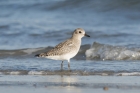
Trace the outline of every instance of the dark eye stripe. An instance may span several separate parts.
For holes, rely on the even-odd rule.
[[[80,30],[79,33],[82,33]]]

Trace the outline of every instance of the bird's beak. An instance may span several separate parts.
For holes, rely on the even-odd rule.
[[[85,36],[90,37],[90,36],[85,33]]]

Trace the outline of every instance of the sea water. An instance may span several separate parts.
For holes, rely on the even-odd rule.
[[[72,1],[66,0],[25,0],[1,0],[0,3],[0,70],[1,74],[20,74],[24,75],[31,74],[51,74],[56,75],[60,74],[85,75],[140,75],[140,38],[140,10],[139,12],[140,4],[140,0],[133,0],[122,1],[114,0],[107,0],[105,3],[101,0],[76,0]],[[86,37],[82,38],[82,46],[77,56],[71,59],[71,68],[72,72],[67,72],[67,62],[64,63],[64,73],[60,71],[60,67],[61,61],[58,61],[41,58],[35,58],[34,55],[38,53],[45,52],[52,48],[57,44],[71,37],[72,32],[79,27],[84,29],[91,37],[89,38]]]

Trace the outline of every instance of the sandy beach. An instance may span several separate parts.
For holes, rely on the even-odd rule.
[[[0,93],[57,93],[70,93],[74,92],[79,93],[84,93],[88,92],[89,93],[94,92],[99,93],[103,93],[107,92],[108,93],[119,93],[117,92],[124,93],[139,93],[140,89],[140,81],[139,76],[73,76],[68,76],[50,75],[44,75],[46,76],[38,75],[1,75],[0,78]]]

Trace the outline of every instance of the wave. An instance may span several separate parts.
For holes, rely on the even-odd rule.
[[[30,55],[40,52],[46,51],[52,48],[53,47],[49,47],[43,48],[44,47],[40,48],[30,48],[24,49],[10,50],[0,50],[0,57],[12,57],[13,55],[13,57],[17,56],[17,57],[25,55]]]
[[[68,70],[60,71],[62,70],[56,70],[52,71],[48,70],[44,71],[46,70],[35,71],[31,70],[32,71],[24,70],[16,70],[18,71],[10,70],[1,70],[0,73],[2,75],[82,75],[83,76],[92,75],[107,76],[140,76],[140,72],[127,72],[123,71],[125,72],[119,71],[121,72],[106,71],[89,71],[75,70],[71,71],[71,72]]]
[[[102,11],[104,12],[109,11],[119,10],[123,11],[126,10],[130,10],[128,9],[139,11],[138,9],[140,8],[140,1],[138,0],[133,1],[131,0],[127,0],[127,2],[124,0],[119,1],[117,0],[107,0],[106,2],[102,2],[102,0],[85,0],[87,1],[83,0],[73,0],[75,1],[63,0],[65,1],[58,2],[54,4],[50,5],[52,6],[47,7],[48,10],[59,10],[57,9],[66,10],[70,10],[75,9],[73,10],[79,9],[83,11],[84,10],[88,11],[87,10]]]
[[[107,11],[114,10],[112,11],[119,9],[127,10],[129,9],[138,10],[139,12],[140,5],[140,1],[138,0],[133,0],[135,1],[129,0],[127,0],[127,2],[124,0],[119,1],[117,0],[107,0],[106,2],[102,2],[102,0],[76,0],[72,1],[66,0],[58,1],[60,0],[56,1],[57,0],[38,1],[34,0],[30,1],[26,1],[26,2],[23,0],[18,1],[18,2],[14,0],[15,1],[8,2],[4,2],[6,1],[1,2],[0,7],[5,8],[2,6],[7,6],[7,8],[12,9],[10,8],[17,9],[25,9],[23,10],[28,9],[26,10],[31,9],[36,9],[53,10],[59,10],[57,9],[66,10],[78,9],[85,10],[92,10],[103,11]]]
[[[129,48],[121,46],[114,46],[105,44],[101,44],[96,42],[94,42],[90,49],[86,50],[86,59],[91,60],[140,60],[140,48]]]
[[[34,56],[34,55],[39,53],[46,52],[53,48],[52,46],[48,46],[48,47],[32,48],[21,49],[13,50],[0,50],[0,58],[9,57],[24,57],[22,56],[29,57]],[[86,44],[84,45],[82,45],[80,50],[79,51],[78,55],[74,58],[79,59],[83,59],[84,58],[85,60],[85,57],[82,56],[85,56],[85,52],[88,48],[89,50],[90,45]]]
[[[91,49],[89,44],[82,45],[78,53],[74,58],[74,59],[79,60],[140,60],[140,48],[130,48],[123,46],[114,46],[105,44],[101,44],[96,42],[94,42],[92,46],[91,45]],[[27,58],[32,57],[34,57],[34,55],[39,53],[46,52],[54,47],[50,46],[47,46],[49,47],[32,48],[21,49],[13,50],[0,50],[0,58],[10,57],[14,57],[18,58],[19,56],[19,58],[24,56],[24,58],[27,57]]]

